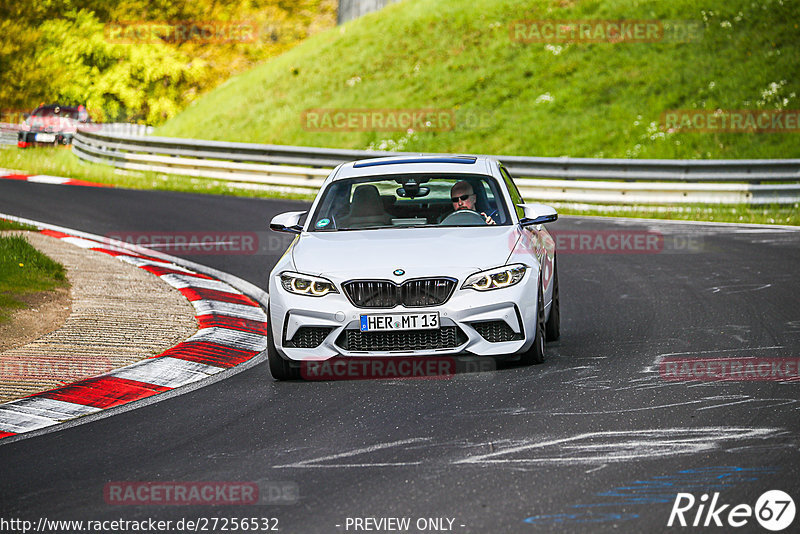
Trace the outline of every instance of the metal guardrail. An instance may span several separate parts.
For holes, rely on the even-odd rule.
[[[19,125],[15,124],[7,123],[0,123],[0,145],[17,145],[18,139],[18,135]]]
[[[568,158],[542,158],[511,156],[496,156],[516,178],[523,195],[540,200],[609,203],[654,203],[659,204],[684,203],[792,203],[800,201],[800,183],[762,184],[758,182],[800,182],[800,159],[772,160],[643,160]],[[311,192],[320,186],[330,167],[352,160],[399,155],[420,155],[406,152],[382,152],[211,141],[149,136],[124,135],[99,131],[79,131],[73,142],[73,152],[82,159],[111,164],[119,167],[266,185],[297,188]],[[609,183],[597,180],[618,180]]]
[[[369,13],[379,10],[391,3],[397,2],[399,0],[339,0],[337,12],[337,24],[340,25]]]
[[[91,130],[93,131],[112,134],[116,134],[138,136],[144,136],[152,134],[154,128],[151,126],[129,123],[98,123],[94,125],[97,129]]]

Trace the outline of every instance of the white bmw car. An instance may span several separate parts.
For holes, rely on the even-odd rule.
[[[502,164],[492,158],[468,156],[399,156],[357,161],[338,166],[325,180],[309,212],[287,212],[272,218],[270,229],[298,234],[269,276],[269,334],[268,355],[271,373],[277,380],[300,378],[302,363],[337,358],[464,356],[516,359],[525,364],[544,362],[545,341],[559,338],[559,298],[555,243],[542,224],[557,220],[555,209],[539,204],[525,204],[514,182]]]

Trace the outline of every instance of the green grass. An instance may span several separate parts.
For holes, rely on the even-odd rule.
[[[799,133],[672,133],[659,129],[662,111],[678,109],[800,109],[800,2],[735,0],[589,0],[581,1],[523,0],[405,0],[345,25],[314,36],[292,50],[222,84],[156,130],[158,135],[250,142],[346,148],[399,147],[411,151],[539,156],[646,158],[784,158],[800,156]],[[565,43],[522,43],[511,40],[511,23],[522,19],[689,20],[701,24],[700,37],[692,42]],[[454,112],[456,128],[445,132],[319,132],[303,128],[303,111],[315,109],[441,109]]]
[[[798,204],[788,205],[766,205],[762,206],[738,205],[694,205],[672,206],[601,206],[583,205],[577,206],[571,203],[552,203],[559,213],[563,215],[586,215],[612,217],[627,217],[689,221],[702,221],[753,224],[767,224],[800,226],[800,210]]]
[[[20,296],[31,293],[50,290],[68,285],[65,268],[36,249],[22,236],[16,235],[0,235],[0,322],[7,321],[14,309],[24,308],[25,304],[20,300]]]
[[[4,219],[0,219],[0,231],[9,230],[28,230],[35,231],[36,229],[35,227],[25,224],[19,223],[12,221]]]
[[[281,193],[276,191],[243,189],[217,180],[202,178],[196,178],[152,172],[121,170],[108,165],[85,162],[77,158],[69,149],[44,147],[20,149],[15,147],[0,150],[0,168],[22,171],[29,174],[44,174],[104,184],[131,189],[176,191],[180,192],[217,194],[238,196],[272,198],[294,198],[308,200],[314,196]]]

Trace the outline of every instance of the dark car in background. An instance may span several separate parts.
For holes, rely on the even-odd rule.
[[[84,105],[72,106],[64,106],[57,104],[39,105],[30,115],[28,115],[21,125],[18,135],[18,147],[23,148],[38,145],[70,145],[79,125],[91,123],[91,119],[87,110]]]

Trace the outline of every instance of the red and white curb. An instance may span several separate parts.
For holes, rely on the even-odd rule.
[[[102,375],[82,380],[0,405],[0,439],[45,428],[80,417],[149,397],[202,380],[252,359],[267,348],[267,316],[257,303],[230,284],[163,259],[134,251],[109,240],[91,239],[53,230],[42,230],[43,234],[58,238],[82,248],[107,253],[158,276],[165,282],[179,290],[194,306],[199,329],[192,337],[158,355]]]
[[[0,179],[14,180],[48,184],[63,185],[73,185],[99,187],[113,187],[112,185],[73,179],[69,178],[46,175],[30,175],[0,171]]]

